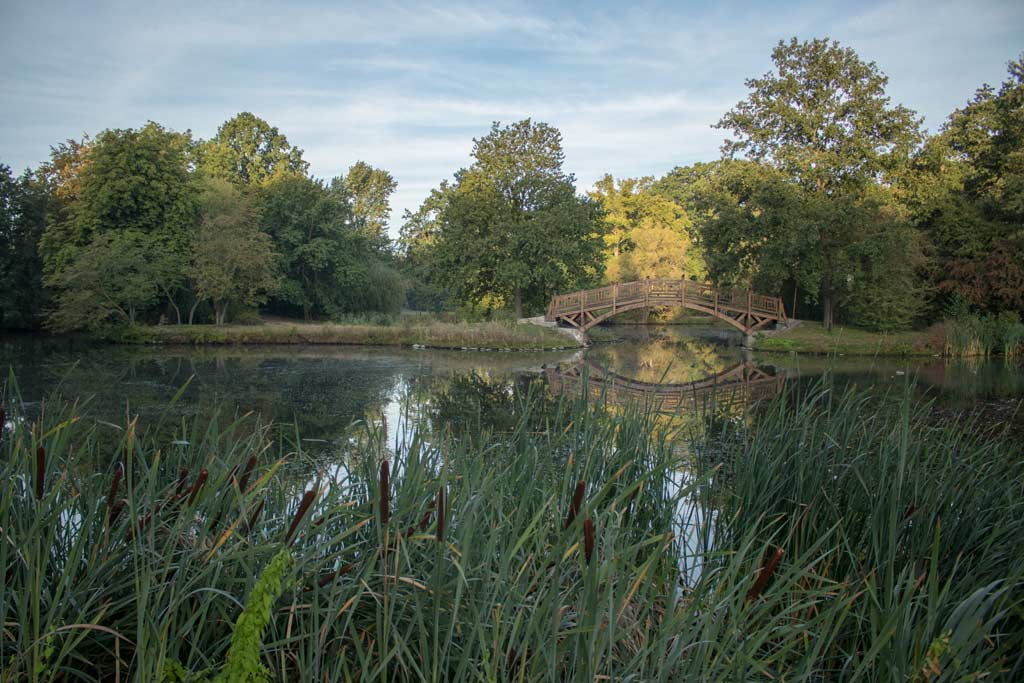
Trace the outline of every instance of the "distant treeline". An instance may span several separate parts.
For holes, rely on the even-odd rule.
[[[719,160],[677,168],[661,178],[615,179],[608,174],[586,195],[576,194],[574,175],[565,171],[561,134],[555,127],[528,119],[504,126],[498,123],[474,142],[471,163],[430,193],[418,210],[403,215],[400,240],[389,241],[390,197],[397,185],[389,173],[360,161],[329,182],[311,178],[303,154],[276,128],[246,111],[223,124],[213,138],[204,142],[154,123],[58,144],[48,162],[17,177],[0,165],[0,326],[12,328],[92,329],[143,322],[223,322],[254,317],[257,310],[320,319],[400,309],[459,310],[470,317],[541,312],[552,294],[580,287],[650,277],[698,277],[784,296],[790,315],[883,330],[921,326],[952,316],[999,316],[1013,324],[1024,310],[1024,58],[1009,63],[1009,77],[997,88],[984,85],[931,136],[913,110],[889,101],[883,72],[832,40],[792,40],[773,50],[774,71],[747,81],[750,93],[716,124],[730,134]]]

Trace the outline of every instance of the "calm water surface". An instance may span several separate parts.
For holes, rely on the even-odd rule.
[[[477,420],[498,426],[512,419],[517,393],[534,390],[554,399],[558,393],[605,392],[610,401],[653,399],[667,412],[685,413],[699,407],[710,393],[726,389],[739,401],[766,399],[787,387],[814,382],[830,371],[839,386],[854,384],[880,394],[904,391],[909,380],[939,417],[980,410],[985,425],[1007,423],[1014,432],[1024,435],[1024,410],[1016,410],[1024,396],[1024,369],[1000,361],[956,363],[933,358],[913,359],[795,356],[744,352],[735,333],[718,327],[679,326],[671,327],[618,326],[609,328],[613,341],[599,343],[584,351],[555,353],[517,353],[410,350],[392,348],[301,346],[208,348],[99,346],[66,339],[19,337],[0,340],[0,360],[13,372],[26,414],[38,413],[44,400],[77,399],[84,414],[109,423],[124,424],[126,415],[138,415],[141,426],[168,412],[179,424],[182,418],[206,415],[216,407],[233,415],[253,411],[279,422],[296,422],[300,434],[312,443],[339,440],[355,420],[383,424],[393,440],[415,410],[436,422]],[[184,391],[171,408],[167,407],[184,385]]]

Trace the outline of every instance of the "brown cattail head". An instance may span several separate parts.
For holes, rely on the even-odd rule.
[[[246,532],[252,529],[256,524],[262,511],[265,504],[265,500],[261,500],[254,511],[249,520],[246,527]]]
[[[244,493],[251,474],[257,462],[257,458],[256,455],[252,455],[248,460],[241,476],[239,483],[239,489]]]
[[[379,483],[380,493],[380,520],[382,526],[386,526],[390,518],[390,482],[389,463],[386,459],[381,463],[380,470],[380,479]]]
[[[748,592],[747,599],[749,601],[756,599],[760,596],[767,585],[776,568],[784,554],[784,549],[778,547],[773,554],[764,567],[760,569],[758,576],[753,587]]]
[[[586,561],[589,564],[593,555],[595,539],[594,534],[594,525],[591,518],[586,518],[583,523],[584,535],[584,544]]]
[[[112,527],[127,504],[127,499],[122,499],[113,504],[110,512],[108,525]]]
[[[123,475],[123,465],[120,462],[115,469],[107,499],[106,509],[108,520],[112,520],[112,513],[116,500],[116,496],[118,492],[120,481]]]
[[[290,545],[294,539],[294,535],[299,525],[314,501],[318,493],[318,486],[315,486],[304,493],[287,533],[285,541],[286,545]]]
[[[445,490],[442,486],[438,491],[436,508],[437,516],[436,538],[438,543],[443,543],[444,539],[446,506],[445,494]]]
[[[187,468],[181,468],[179,471],[179,477],[175,493],[176,496],[180,495],[185,489],[187,482],[188,476],[190,472]]]
[[[586,484],[585,480],[580,480],[576,485],[574,493],[565,523],[565,528],[569,527],[575,519],[581,507],[586,488]]]
[[[36,451],[36,469],[35,492],[37,500],[42,500],[44,493],[44,482],[46,466],[46,454],[43,446],[39,446]]]
[[[194,502],[207,480],[208,476],[208,470],[204,467],[199,473],[196,481],[193,485],[188,499],[187,504],[191,506]]]

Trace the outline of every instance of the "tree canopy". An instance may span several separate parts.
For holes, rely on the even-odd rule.
[[[303,158],[303,151],[291,145],[285,135],[262,119],[249,112],[242,112],[221,125],[215,137],[203,145],[200,150],[201,168],[210,175],[243,185],[259,185],[283,173],[306,174],[309,165]]]
[[[527,119],[504,127],[495,122],[488,134],[474,141],[472,166],[457,172],[452,192],[443,213],[435,247],[438,267],[447,286],[465,301],[496,308],[512,303],[517,318],[522,316],[523,306],[540,307],[556,291],[595,282],[602,272],[600,207],[586,197],[576,196],[573,176],[564,172],[561,134],[554,127]]]
[[[795,38],[788,42],[780,42],[771,54],[775,69],[759,78],[746,80],[750,93],[720,120],[717,127],[730,130],[736,138],[727,140],[722,149],[726,157],[742,156],[774,167],[802,191],[802,212],[807,220],[785,225],[811,232],[815,239],[824,323],[830,330],[834,317],[835,281],[844,275],[845,251],[855,242],[865,220],[863,212],[853,210],[871,183],[905,165],[921,138],[920,121],[912,111],[901,105],[892,105],[884,90],[888,80],[873,62],[864,62],[853,50],[823,38],[801,42]]]

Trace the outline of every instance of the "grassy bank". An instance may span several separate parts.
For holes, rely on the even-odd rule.
[[[415,316],[403,316],[392,324],[272,322],[255,325],[173,325],[140,327],[113,340],[124,343],[147,343],[193,345],[307,344],[418,346],[449,349],[493,349],[532,350],[573,348],[579,345],[572,337],[544,327],[503,322],[443,322]]]
[[[934,355],[943,353],[943,337],[927,331],[905,331],[890,333],[874,332],[866,330],[836,325],[832,332],[828,332],[818,321],[803,321],[799,326],[770,335],[761,333],[755,336],[754,349],[760,351],[822,354],[907,356],[912,355]]]
[[[375,429],[357,429],[330,461],[310,459],[292,433],[244,420],[185,431],[171,443],[150,439],[143,425],[93,425],[52,402],[41,424],[30,424],[11,409],[0,462],[2,658],[6,680],[121,680],[177,682],[274,680],[493,681],[643,680],[648,681],[1018,679],[1024,645],[1024,467],[1018,449],[974,438],[958,424],[935,430],[909,402],[836,395],[827,386],[764,406],[756,419],[721,422],[699,435],[654,430],[652,414],[565,401],[550,408],[543,421],[530,413],[540,405],[523,396],[522,422],[498,436],[468,425],[423,429],[394,454]]]

